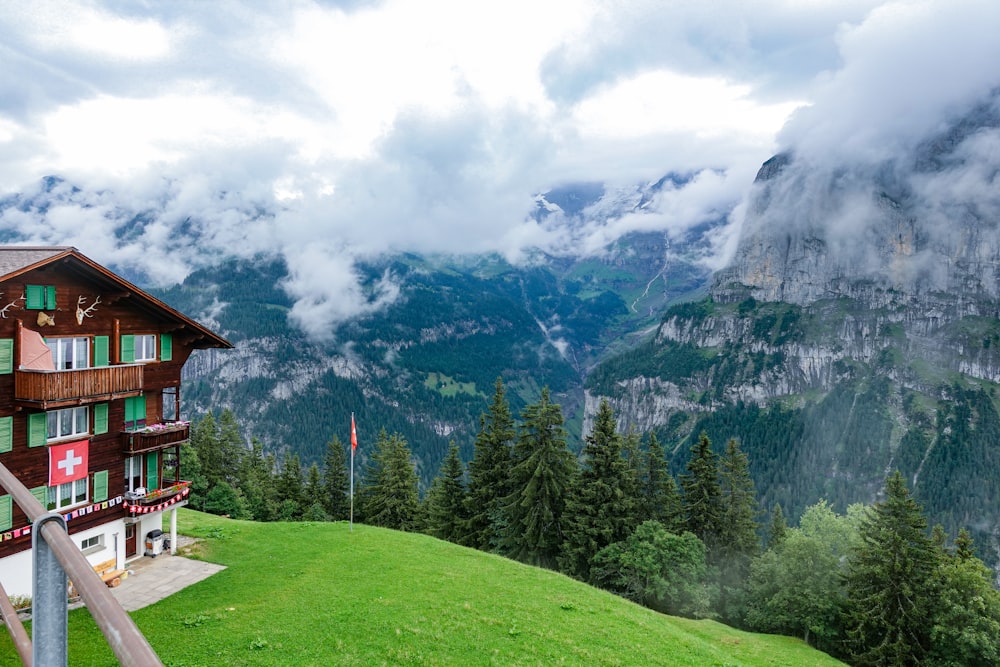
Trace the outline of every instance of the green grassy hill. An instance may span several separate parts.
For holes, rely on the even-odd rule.
[[[179,524],[180,532],[205,538],[195,546],[197,557],[226,565],[229,569],[132,615],[168,667],[260,665],[670,665],[699,667],[818,666],[843,664],[791,638],[744,633],[713,622],[666,617],[563,576],[427,537],[358,525],[350,533],[347,524],[239,522],[182,509]],[[86,609],[70,613],[70,664],[76,666],[117,664]],[[8,635],[0,636],[0,665],[17,665]]]

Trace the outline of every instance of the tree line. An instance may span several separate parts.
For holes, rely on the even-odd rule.
[[[929,530],[922,507],[912,498],[899,471],[888,477],[881,500],[870,506],[853,505],[840,515],[824,500],[805,509],[796,527],[789,527],[778,504],[764,526],[746,455],[734,437],[717,453],[705,432],[692,444],[688,464],[675,479],[657,435],[619,434],[611,406],[602,402],[578,458],[569,449],[560,406],[552,402],[548,389],[515,420],[499,378],[488,411],[481,417],[472,459],[464,466],[454,443],[423,499],[419,496],[417,472],[405,438],[382,430],[355,492],[354,520],[372,525],[415,531],[564,573],[665,613],[718,620],[745,629],[799,636],[815,647],[859,665],[1000,665],[1000,596],[967,531],[961,530],[951,545],[942,527]],[[231,414],[225,411],[217,422],[210,413],[193,427],[191,445],[182,451],[182,469],[193,482],[192,505],[201,510],[260,520],[343,520],[349,512],[347,449],[336,437],[328,445],[322,469],[315,464],[304,472],[295,454],[287,455],[280,465],[255,442],[247,451]]]

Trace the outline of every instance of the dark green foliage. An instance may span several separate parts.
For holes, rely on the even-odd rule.
[[[710,555],[714,553],[720,536],[722,513],[720,501],[721,491],[719,483],[718,462],[718,455],[712,451],[711,442],[706,433],[702,432],[698,439],[692,446],[686,472],[680,479],[685,530],[692,533],[704,543]]]
[[[634,493],[634,479],[622,457],[622,437],[617,433],[614,415],[609,403],[603,399],[594,420],[592,432],[586,436],[583,451],[583,466],[568,494],[563,519],[563,548],[558,560],[562,571],[584,581],[590,580],[590,558],[606,546],[625,539],[635,526],[636,500]]]
[[[276,495],[279,506],[279,515],[282,520],[299,520],[305,508],[312,503],[314,499],[307,500],[304,491],[302,469],[298,454],[290,454],[285,457],[281,470],[276,479]]]
[[[934,619],[930,634],[932,644],[926,664],[936,667],[986,667],[1000,664],[1000,594],[992,584],[992,572],[979,560],[971,555],[972,545],[966,532],[961,546],[956,542],[956,554],[942,559],[935,575],[936,590],[941,592],[933,601]]]
[[[542,389],[540,401],[524,408],[518,440],[514,447],[511,474],[511,492],[505,500],[504,508],[507,518],[506,532],[502,544],[502,552],[517,560],[554,570],[563,540],[563,514],[567,493],[576,472],[576,464],[567,446],[560,406],[551,402],[548,387]]]
[[[780,504],[775,504],[768,527],[766,539],[766,547],[770,549],[779,545],[785,539],[787,532],[787,523]]]
[[[680,497],[675,479],[670,472],[663,448],[660,444],[655,433],[649,433],[646,455],[640,470],[641,474],[639,489],[639,521],[653,520],[659,522],[670,532],[677,533],[682,529],[683,519],[683,511]]]
[[[729,438],[725,453],[719,461],[720,519],[716,547],[709,560],[719,568],[719,612],[722,618],[732,624],[739,624],[743,615],[742,608],[743,586],[748,575],[751,561],[759,549],[757,517],[759,513],[753,481],[750,477],[748,460],[735,438]]]
[[[419,500],[417,486],[418,481],[406,440],[397,432],[390,436],[383,429],[379,435],[372,464],[366,477],[366,486],[364,500],[364,521],[371,525],[410,531],[418,529],[420,524]]]
[[[788,530],[784,539],[780,540],[752,562],[747,587],[747,607],[744,621],[750,629],[762,632],[777,632],[800,637],[811,645],[836,653],[842,642],[842,617],[847,601],[843,578],[845,558],[856,538],[856,531],[849,518],[835,514],[824,501],[807,509],[798,528]]]
[[[940,556],[927,534],[927,523],[920,507],[911,497],[901,474],[897,470],[886,482],[886,500],[874,505],[859,527],[860,542],[851,557],[846,579],[850,608],[848,631],[850,652],[858,665],[899,666],[918,664],[926,657],[931,645],[934,585],[933,580]]]
[[[426,506],[427,532],[441,539],[458,542],[467,523],[466,512],[466,492],[464,482],[464,472],[457,445],[453,442],[444,463],[427,496]]]
[[[251,449],[243,459],[240,476],[240,489],[246,499],[252,518],[259,521],[269,521],[277,518],[279,508],[273,458],[265,457],[261,443],[255,440],[251,443]]]
[[[238,489],[234,489],[227,481],[220,481],[212,486],[207,492],[204,503],[204,511],[237,519],[251,519],[249,508],[243,496]]]
[[[643,522],[626,540],[605,547],[594,556],[592,567],[594,581],[600,586],[641,604],[668,614],[702,618],[708,614],[708,596],[705,583],[706,569],[704,544],[688,531],[679,536],[668,532],[663,525],[653,521]]]
[[[350,480],[348,468],[346,448],[336,435],[328,442],[324,462],[321,501],[325,511],[333,520],[345,520],[349,519],[350,489]]]
[[[469,465],[469,482],[467,505],[468,520],[461,540],[462,544],[483,550],[493,550],[498,546],[506,524],[502,507],[503,500],[510,494],[511,449],[516,434],[513,417],[508,404],[502,379],[498,377],[495,382],[495,391],[488,413],[481,417],[479,433],[476,437],[474,455]]]

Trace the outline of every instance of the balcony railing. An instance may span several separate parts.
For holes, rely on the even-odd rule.
[[[190,494],[191,481],[177,481],[166,487],[148,492],[140,497],[130,493],[125,493],[125,502],[126,510],[130,513],[141,513],[131,508],[151,508],[161,505],[169,506],[183,500]]]
[[[15,371],[15,401],[21,404],[46,409],[101,402],[119,398],[138,395],[143,388],[143,364],[128,364],[93,368],[68,370],[53,370],[19,369]]]
[[[128,454],[136,454],[159,450],[182,443],[188,440],[190,436],[190,426],[188,422],[168,422],[149,426],[141,430],[125,432],[121,434],[124,452]]]

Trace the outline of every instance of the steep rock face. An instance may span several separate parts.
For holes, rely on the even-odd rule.
[[[649,343],[599,365],[588,380],[588,406],[608,397],[623,427],[660,430],[663,441],[681,442],[704,428],[715,441],[738,436],[757,465],[755,480],[765,504],[777,502],[792,513],[823,497],[839,505],[874,501],[887,472],[901,469],[935,521],[952,531],[963,525],[975,530],[982,553],[995,562],[1000,552],[1000,400],[1000,105],[996,94],[924,141],[877,163],[831,164],[815,157],[783,152],[763,164],[755,181],[737,251],[729,266],[714,276],[709,299],[670,308]]]
[[[739,246],[730,266],[716,275],[713,293],[719,301],[730,298],[734,287],[745,286],[758,301],[782,301],[803,305],[825,298],[850,297],[876,309],[912,297],[911,306],[936,306],[939,299],[967,314],[995,315],[1000,297],[1000,202],[995,179],[1000,161],[1000,108],[996,95],[952,123],[951,127],[901,155],[877,164],[830,165],[814,158],[799,159],[792,153],[781,154],[764,163],[757,175]]]

